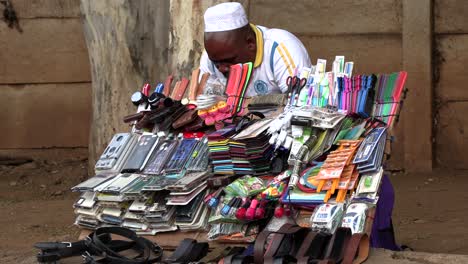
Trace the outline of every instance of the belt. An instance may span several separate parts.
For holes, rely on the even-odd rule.
[[[213,250],[200,260],[200,263],[217,263],[222,260],[227,264],[226,259],[229,259],[228,258],[232,260],[235,256],[242,256],[242,252],[246,251],[245,250],[245,247],[235,247],[237,246],[231,247],[229,246],[225,248],[219,247],[214,248]]]
[[[323,232],[309,232],[309,233],[304,240],[303,244],[299,250],[296,256],[298,264],[306,264],[314,261],[318,263],[323,258],[324,252],[330,240],[331,236],[330,234]]]
[[[217,263],[220,264],[248,264],[253,263],[253,257],[239,254],[232,254],[222,259]]]
[[[258,264],[263,263],[274,263],[278,262],[280,258],[287,259],[293,258],[300,249],[299,245],[302,244],[303,239],[309,231],[310,229],[290,224],[285,224],[277,231],[264,230],[258,235],[254,245],[254,263]],[[267,239],[271,234],[275,234],[269,246],[265,249]]]
[[[351,238],[346,249],[342,263],[343,264],[360,264],[367,260],[369,253],[369,238],[367,234],[354,234]]]
[[[199,243],[193,239],[184,239],[179,245],[170,257],[169,257],[163,262],[168,263],[182,263],[197,262],[208,254],[209,247],[208,243]]]
[[[84,240],[72,243],[66,242],[44,242],[36,243],[35,247],[41,250],[37,257],[38,262],[53,262],[63,258],[82,255],[84,263],[89,264],[105,263],[122,264],[135,264],[154,263],[160,260],[163,253],[163,249],[146,238],[138,237],[135,232],[129,229],[120,227],[102,227],[92,233]],[[132,249],[138,252],[138,256],[134,258],[128,258],[118,253],[127,249]],[[112,240],[111,235],[112,234],[127,238],[130,241],[118,240]]]
[[[339,227],[336,231],[332,236],[328,245],[324,258],[324,260],[328,260],[333,262],[331,263],[340,263],[343,259],[346,248],[351,237],[351,230],[348,228]]]

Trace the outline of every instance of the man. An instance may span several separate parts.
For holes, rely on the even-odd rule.
[[[310,67],[311,63],[307,51],[301,42],[292,34],[282,29],[269,29],[265,27],[249,24],[245,11],[240,3],[230,2],[216,5],[207,9],[204,15],[205,29],[204,37],[205,51],[201,56],[200,67],[202,73],[207,72],[211,74],[211,78],[217,78],[225,82],[229,72],[229,68],[232,64],[251,62],[255,65],[246,95],[251,96],[278,93],[283,93],[287,91],[286,79],[295,73],[296,67],[299,71],[303,67]]]

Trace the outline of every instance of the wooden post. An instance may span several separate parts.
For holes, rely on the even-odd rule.
[[[89,169],[90,175],[98,157],[115,133],[129,131],[129,127],[122,122],[123,117],[136,111],[135,107],[130,103],[130,97],[133,92],[141,89],[142,85],[147,82],[154,86],[158,82],[163,81],[168,72],[167,67],[169,15],[169,1],[162,1],[144,0],[136,1],[124,0],[120,1],[106,0],[81,0],[81,10],[91,67],[92,79],[92,103],[93,107],[89,149]]]
[[[432,42],[433,26],[432,28],[433,15],[432,11],[433,5],[432,0],[403,0],[403,32],[402,36],[403,56],[403,69],[408,72],[407,86],[409,90],[403,112],[405,140],[405,170],[412,172],[430,172],[432,169],[432,119],[432,105],[433,93],[432,70]]]

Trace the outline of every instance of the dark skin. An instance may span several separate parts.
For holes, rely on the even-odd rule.
[[[255,34],[249,24],[244,27],[239,29],[229,31],[217,32],[208,32],[204,34],[204,44],[209,58],[223,75],[227,77],[229,73],[230,66],[239,63],[254,62],[257,50]]]

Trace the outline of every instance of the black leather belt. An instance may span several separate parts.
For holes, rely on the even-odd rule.
[[[120,227],[102,227],[92,233],[84,240],[72,243],[64,242],[44,242],[36,243],[35,247],[41,250],[37,257],[38,262],[55,262],[63,258],[82,255],[84,263],[89,264],[105,263],[122,264],[135,264],[154,263],[161,260],[163,249],[156,244],[145,238],[137,236],[136,233],[129,229]],[[129,258],[118,253],[128,249],[132,249],[139,253],[135,258]],[[129,241],[123,240],[113,240],[111,234],[126,238]]]
[[[182,241],[176,249],[171,256],[164,261],[166,263],[189,263],[193,262],[195,263],[207,255],[209,248],[208,243],[204,242],[197,242],[196,240],[187,238]]]

